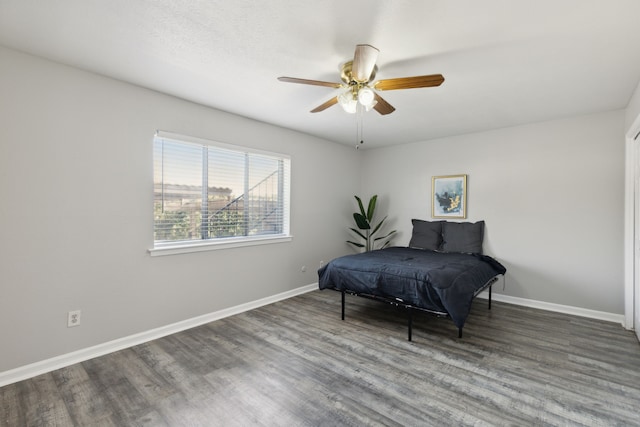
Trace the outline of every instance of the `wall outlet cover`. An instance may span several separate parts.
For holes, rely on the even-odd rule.
[[[73,311],[69,311],[68,314],[68,321],[67,326],[70,327],[80,326],[81,316],[81,310],[75,310]]]

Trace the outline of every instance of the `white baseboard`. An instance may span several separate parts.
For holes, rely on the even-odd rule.
[[[625,320],[624,315],[605,312],[564,305],[516,297],[506,295],[492,292],[492,300],[502,302],[539,309],[590,318],[617,323],[625,327]],[[477,296],[488,300],[488,291],[484,291]]]
[[[10,384],[74,364],[153,340],[214,321],[299,295],[318,289],[319,284],[315,283],[261,299],[207,314],[115,340],[34,363],[0,373],[0,387]]]

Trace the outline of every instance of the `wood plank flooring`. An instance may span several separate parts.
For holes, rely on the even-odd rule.
[[[346,321],[340,321],[340,293],[331,291],[316,291],[0,388],[0,426],[336,426],[551,425],[620,426],[640,425],[640,345],[633,334],[616,324],[495,302],[488,312],[486,300],[476,300],[461,339],[457,339],[457,329],[450,320],[421,313],[414,314],[413,343],[406,340],[406,315],[401,309],[362,298],[347,296]]]

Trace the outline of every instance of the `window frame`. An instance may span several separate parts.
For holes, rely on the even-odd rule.
[[[239,153],[262,155],[276,158],[284,162],[283,174],[286,182],[282,196],[283,209],[282,218],[282,233],[264,234],[243,236],[221,237],[201,239],[159,242],[155,240],[155,228],[156,222],[154,217],[152,224],[153,245],[148,251],[151,256],[159,256],[243,247],[288,242],[294,237],[290,234],[290,223],[291,207],[290,198],[291,176],[291,157],[285,154],[211,140],[159,130],[155,134],[151,143],[155,144],[156,138],[160,138],[189,144],[193,144],[233,151]],[[153,169],[155,175],[155,159],[153,159]]]

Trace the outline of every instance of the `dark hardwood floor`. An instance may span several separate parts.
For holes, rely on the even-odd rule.
[[[640,345],[632,333],[615,324],[495,302],[488,312],[486,300],[476,300],[461,339],[457,339],[457,329],[450,320],[421,313],[414,315],[413,343],[406,340],[406,316],[401,309],[353,296],[347,296],[346,321],[340,321],[340,294],[332,291],[316,291],[0,388],[0,426],[228,426],[455,425],[584,425],[589,426],[640,425]]]

